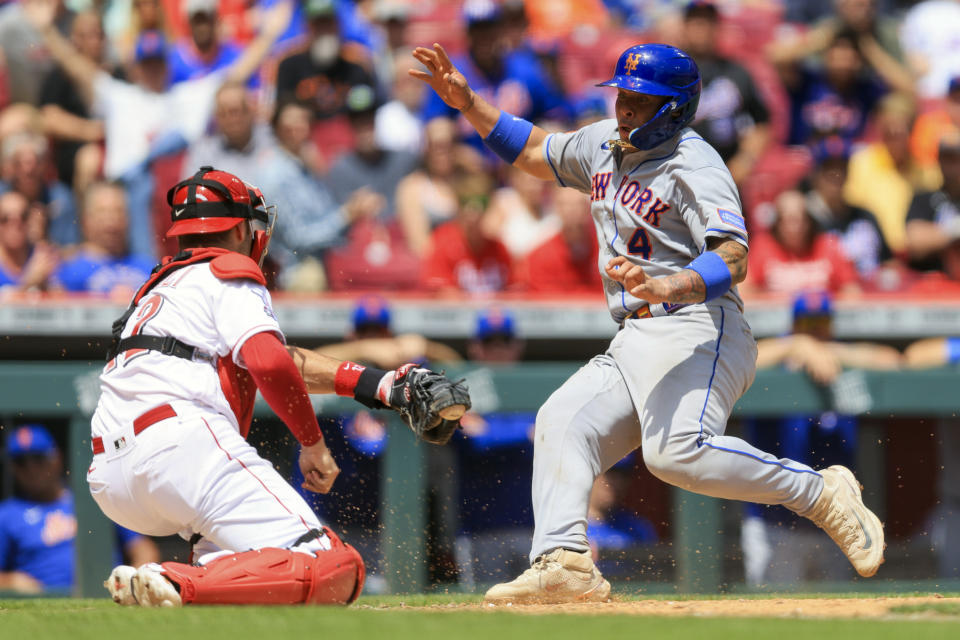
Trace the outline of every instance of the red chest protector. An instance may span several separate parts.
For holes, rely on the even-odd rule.
[[[156,266],[147,280],[138,290],[123,315],[114,322],[112,328],[112,342],[107,354],[108,361],[125,351],[132,349],[148,349],[172,356],[195,361],[205,361],[215,365],[223,392],[238,422],[242,436],[246,437],[250,428],[256,394],[256,385],[248,372],[234,363],[231,356],[215,357],[172,336],[137,335],[121,338],[122,332],[141,299],[162,280],[176,270],[199,263],[209,262],[212,273],[221,280],[248,279],[265,286],[266,281],[261,269],[251,258],[235,252],[220,248],[201,248],[181,252],[175,256],[166,258]]]

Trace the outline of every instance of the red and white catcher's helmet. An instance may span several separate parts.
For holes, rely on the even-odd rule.
[[[276,206],[266,205],[261,191],[232,174],[203,165],[192,177],[178,183],[167,192],[167,201],[171,208],[172,225],[166,235],[170,237],[185,235],[218,233],[230,229],[246,220],[250,221],[254,238],[251,258],[261,264],[276,220]]]

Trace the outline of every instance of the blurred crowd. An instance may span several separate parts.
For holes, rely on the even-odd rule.
[[[744,294],[773,293],[797,300],[792,333],[762,342],[759,366],[805,370],[816,383],[832,388],[844,369],[920,368],[960,363],[960,338],[934,338],[913,344],[902,355],[888,346],[838,343],[829,332],[831,297],[875,291],[960,296],[960,1],[952,0],[359,0],[0,0],[0,299],[81,293],[125,301],[161,256],[170,254],[167,188],[205,165],[232,172],[259,186],[280,212],[266,267],[272,289],[291,293],[409,291],[441,296],[599,294],[598,249],[587,195],[535,179],[496,160],[463,119],[406,71],[417,66],[411,47],[441,42],[476,90],[495,105],[556,132],[612,116],[615,92],[593,86],[608,78],[621,51],[639,42],[668,42],[689,51],[701,68],[703,88],[694,128],[720,152],[739,187],[752,242]],[[449,521],[452,496],[433,486],[432,582],[501,580],[524,563],[532,515],[526,500],[503,501],[497,515],[485,509],[492,496],[527,495],[532,415],[500,413],[478,393],[453,448],[431,454],[430,464],[462,472],[459,482],[432,473],[460,491],[460,521]],[[359,413],[332,442],[345,471],[369,480],[354,493],[326,506],[330,518],[377,564],[376,473],[386,427],[373,414]],[[461,354],[416,335],[392,335],[388,310],[368,302],[358,305],[349,341],[323,347],[329,355],[389,367],[413,360],[455,367]],[[745,425],[778,438],[791,458],[850,464],[857,419],[831,413]],[[746,574],[752,584],[775,581],[805,540],[779,509],[745,513]],[[613,509],[637,488],[625,487],[616,468],[596,486],[590,527],[602,549],[619,549],[626,540],[650,542],[664,532]],[[481,315],[466,354],[471,362],[494,366],[522,359],[523,346],[508,312]],[[48,505],[57,543],[73,540],[71,501],[61,486],[51,483],[41,502]],[[52,441],[34,428],[14,463],[15,470],[56,461]],[[945,464],[943,532],[960,528],[955,464]],[[495,577],[467,558],[516,557],[518,565]],[[942,552],[940,575],[957,575],[960,558]],[[0,587],[24,580],[2,565]],[[960,451],[955,435],[943,451]]]
[[[739,186],[752,238],[747,292],[959,292],[960,284],[960,2],[945,0],[752,0],[701,1],[599,0],[69,0],[0,0],[0,296],[79,291],[125,299],[172,245],[163,237],[170,221],[165,188],[206,165],[232,172],[259,186],[280,212],[267,266],[273,289],[294,292],[401,290],[480,297],[501,292],[598,293],[597,248],[587,195],[538,181],[495,160],[465,121],[406,71],[418,64],[409,54],[413,46],[441,42],[478,92],[500,107],[557,132],[611,116],[614,92],[597,89],[624,48],[637,42],[665,41],[691,52],[701,69],[704,85],[694,128],[719,150]]]

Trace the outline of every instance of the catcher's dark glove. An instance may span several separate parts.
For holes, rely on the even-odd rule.
[[[421,440],[439,445],[446,444],[459,424],[460,418],[471,406],[468,388],[463,381],[452,382],[442,374],[411,364],[407,364],[397,369],[388,400],[391,408],[399,412],[404,421]]]

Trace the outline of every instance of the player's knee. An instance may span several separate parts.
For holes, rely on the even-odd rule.
[[[354,602],[362,591],[365,579],[365,565],[358,551],[350,545],[342,542],[337,539],[331,550],[317,553],[314,565],[314,577],[312,586],[306,597],[305,603],[330,604],[348,604]]]
[[[554,433],[556,433],[565,423],[561,416],[549,406],[549,401],[538,410],[535,421],[535,433],[534,437],[536,446],[541,446],[550,442]]]
[[[558,437],[570,437],[572,430],[576,430],[577,425],[574,421],[569,407],[564,407],[561,402],[556,402],[551,399],[544,403],[538,411],[535,423],[535,444],[540,445],[556,442]]]
[[[195,566],[176,563],[163,563],[164,574],[177,586],[184,604],[350,604],[361,594],[365,577],[365,566],[358,552],[328,531],[331,544],[330,548],[313,553],[276,548],[268,548],[232,554],[218,558],[203,566]]]
[[[696,458],[686,447],[681,448],[673,446],[668,446],[661,448],[647,446],[642,448],[644,463],[648,470],[657,478],[669,484],[692,491],[700,484],[700,475]]]

